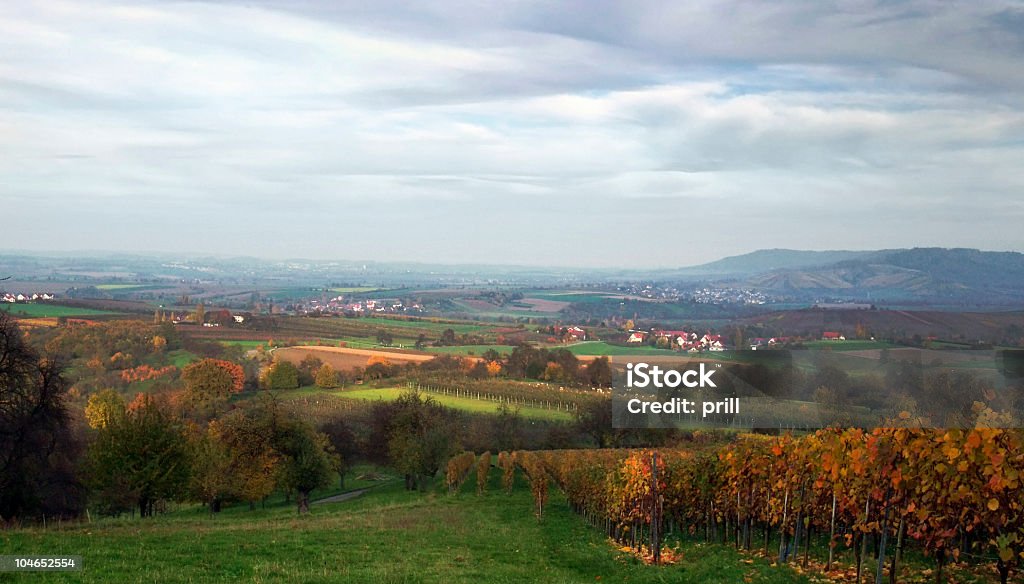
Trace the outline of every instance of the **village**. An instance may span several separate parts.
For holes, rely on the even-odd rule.
[[[0,298],[0,302],[9,303],[21,303],[39,301],[45,301],[54,300],[55,296],[49,293],[42,293],[22,294],[4,293]]]

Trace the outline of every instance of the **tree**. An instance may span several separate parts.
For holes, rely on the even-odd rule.
[[[344,488],[344,478],[351,461],[361,454],[361,450],[354,434],[341,416],[330,418],[319,425],[318,430],[328,438],[335,452],[339,457],[338,475],[339,479],[339,488]]]
[[[514,409],[507,404],[502,403],[498,405],[497,414],[497,419],[494,425],[494,439],[497,445],[503,450],[507,450],[511,451],[520,448],[523,440],[523,419],[518,407]]]
[[[333,475],[341,470],[341,459],[335,454],[327,436],[316,432],[309,424],[294,417],[287,417],[281,421],[275,432],[274,443],[275,448],[283,457],[280,473],[282,486],[295,490],[297,495],[296,499],[299,513],[309,513],[309,495],[313,490],[328,485]]]
[[[90,481],[100,502],[106,505],[107,510],[115,514],[127,510],[122,506],[127,503],[138,508],[142,517],[152,516],[157,501],[181,498],[185,494],[190,472],[190,460],[188,444],[180,426],[171,414],[167,406],[141,393],[140,398],[127,409],[125,416],[113,420],[97,432],[96,439],[89,448],[88,463]]]
[[[380,379],[389,377],[393,375],[394,369],[391,363],[387,358],[380,355],[374,355],[369,358],[364,373],[367,378],[372,379]]]
[[[13,518],[29,518],[41,515],[75,515],[83,508],[85,491],[75,476],[75,464],[81,448],[71,431],[65,399],[67,385],[62,376],[62,368],[56,361],[40,357],[26,342],[15,322],[4,311],[0,311],[0,521]]]
[[[468,374],[470,378],[477,380],[486,379],[489,375],[487,363],[481,360],[475,363],[470,370]]]
[[[165,337],[159,335],[155,335],[152,341],[153,349],[155,353],[163,353],[167,346],[167,341]]]
[[[195,310],[194,315],[194,320],[198,325],[202,325],[205,321],[205,308],[203,303],[198,303]]]
[[[102,429],[106,427],[113,421],[125,415],[126,405],[121,395],[114,390],[108,388],[90,395],[85,410],[85,418],[90,428],[97,429]]]
[[[385,346],[390,346],[393,342],[393,336],[387,330],[383,329],[379,329],[377,332],[376,337],[378,344]]]
[[[315,378],[315,383],[319,388],[328,389],[337,388],[339,384],[338,374],[330,364],[324,364],[317,370]]]
[[[190,490],[192,497],[208,505],[211,513],[220,512],[223,501],[237,496],[240,489],[238,483],[239,475],[234,467],[234,454],[228,444],[223,438],[222,424],[213,419],[208,425],[205,432],[200,432],[191,440],[191,471]]]
[[[608,357],[601,356],[591,361],[585,367],[585,376],[588,383],[593,387],[604,388],[612,386],[612,371]]]
[[[277,485],[278,469],[281,462],[281,456],[274,448],[272,442],[272,426],[276,416],[268,416],[260,414],[260,410],[251,408],[244,410],[235,410],[219,419],[219,437],[229,450],[231,457],[231,472],[235,478],[235,496],[253,507],[255,503],[264,499],[271,494]]]
[[[293,389],[299,387],[299,374],[297,369],[291,362],[280,360],[271,365],[267,372],[265,379],[265,387],[270,390]]]
[[[613,417],[611,399],[594,399],[581,403],[576,413],[576,426],[580,432],[592,437],[599,448],[604,448],[617,445],[619,431],[613,428]]]
[[[307,386],[313,384],[315,379],[316,374],[323,364],[323,361],[311,353],[307,353],[297,366],[298,372],[298,382],[299,386]]]
[[[204,359],[186,366],[182,374],[182,379],[185,384],[185,397],[188,403],[202,416],[215,417],[226,409],[230,394],[236,385],[236,378],[223,363],[214,359]]]
[[[439,346],[454,346],[457,342],[456,336],[454,330],[450,328],[443,331],[441,336],[439,340],[436,344]]]
[[[393,413],[388,430],[388,457],[397,471],[405,474],[406,489],[426,488],[427,483],[455,451],[454,425],[446,419],[446,409],[430,397],[424,398],[417,391],[409,391],[401,395],[394,403]]]

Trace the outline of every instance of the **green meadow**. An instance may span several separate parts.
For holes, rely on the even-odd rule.
[[[310,514],[298,517],[292,505],[282,502],[252,511],[241,505],[215,515],[192,509],[146,519],[112,519],[43,528],[12,529],[0,532],[0,548],[4,554],[81,555],[84,561],[82,571],[65,573],[43,572],[0,575],[0,582],[224,582],[501,583],[539,582],[556,583],[603,582],[661,583],[747,582],[754,584],[806,583],[811,581],[788,567],[773,567],[765,560],[746,556],[727,546],[685,542],[678,545],[683,559],[675,565],[649,566],[615,547],[602,534],[571,512],[560,492],[553,488],[542,522],[535,519],[530,491],[520,476],[511,495],[500,490],[500,473],[492,468],[485,494],[477,496],[473,477],[455,495],[448,495],[438,483],[427,493],[405,491],[399,481],[387,483],[343,502],[314,504]]]
[[[0,310],[5,310],[14,315],[36,318],[43,317],[63,317],[113,315],[118,313],[111,311],[106,311],[86,308],[82,308],[46,303],[19,303],[15,304],[7,303],[1,303]]]
[[[432,393],[423,394],[448,407],[464,411],[478,413],[497,413],[500,403],[495,401]],[[376,388],[344,390],[339,392],[330,392],[339,397],[354,399],[393,401],[408,389],[395,387],[393,388]],[[525,418],[558,421],[570,421],[574,419],[574,415],[570,412],[533,407],[519,407],[519,413]]]

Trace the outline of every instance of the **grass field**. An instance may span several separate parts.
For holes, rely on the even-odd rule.
[[[14,315],[30,317],[59,317],[92,316],[119,314],[116,312],[43,303],[20,303],[16,304],[2,303],[0,306],[0,310],[5,310]]]
[[[426,393],[425,395],[448,407],[469,412],[484,413],[496,413],[499,406],[498,402],[430,393]],[[392,401],[408,390],[404,388],[370,388],[368,389],[354,389],[331,393],[340,397],[355,399]],[[570,421],[575,418],[571,412],[531,407],[520,407],[520,414],[525,418],[558,421]]]
[[[565,347],[574,354],[578,356],[604,356],[627,355],[672,355],[673,351],[666,349],[660,349],[647,346],[626,346],[612,345],[602,341],[584,341],[576,344],[569,345]]]
[[[258,340],[220,340],[219,343],[226,346],[231,345],[237,345],[247,349],[254,349],[258,347],[267,345],[266,341]]]
[[[179,350],[170,351],[167,356],[171,364],[180,369],[199,358],[197,355],[189,351],[182,349],[177,349]]]
[[[99,290],[110,291],[114,291],[134,289],[141,288],[145,286],[142,284],[101,284],[94,286]]]
[[[289,505],[251,511],[241,509],[212,516],[202,512],[177,513],[145,520],[107,520],[47,529],[19,529],[0,532],[1,553],[82,555],[84,567],[81,572],[4,574],[0,580],[20,582],[347,582],[385,583],[536,582],[559,583],[593,582],[676,583],[741,582],[756,584],[806,583],[811,580],[787,567],[772,567],[766,560],[746,557],[726,546],[682,543],[683,562],[669,566],[647,566],[617,549],[569,510],[561,494],[554,488],[542,523],[533,517],[530,492],[520,477],[511,496],[500,491],[500,473],[492,469],[488,493],[477,497],[472,479],[455,495],[407,492],[398,484],[383,486],[352,500],[312,506],[311,515],[298,517]]]
[[[489,350],[493,350],[503,355],[507,355],[511,353],[515,347],[507,345],[465,345],[463,346],[435,347],[428,347],[424,350],[433,353],[460,355],[468,355],[479,356]]]
[[[438,322],[427,320],[408,320],[384,318],[375,318],[368,318],[362,319],[359,321],[372,329],[375,325],[382,328],[390,327],[427,330],[437,333],[442,332],[447,329],[451,329],[457,334],[474,333],[478,333],[492,327],[480,324],[461,322]]]
[[[803,343],[804,347],[814,349],[830,348],[835,351],[853,351],[873,349],[894,348],[898,345],[882,341],[860,340],[832,341],[818,340]]]

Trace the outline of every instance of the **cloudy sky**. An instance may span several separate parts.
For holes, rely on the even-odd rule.
[[[287,257],[598,266],[686,266],[760,248],[865,249],[935,245],[1024,250],[1024,7],[1022,1],[889,1],[541,2],[256,0],[241,2],[90,2],[21,0],[0,3],[0,241],[6,249],[171,251]]]

